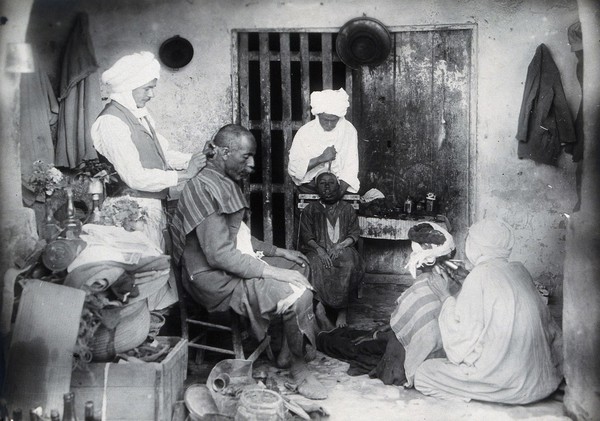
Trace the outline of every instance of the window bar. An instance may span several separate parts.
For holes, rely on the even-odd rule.
[[[269,33],[261,32],[259,35],[259,40],[260,62],[259,61],[260,75],[261,109],[261,134],[262,164],[263,188],[263,241],[273,243],[273,226],[272,222],[273,212],[272,194],[271,129],[271,100],[270,77]]]
[[[300,33],[300,48],[301,70],[301,81],[302,103],[302,123],[304,124],[310,121],[311,117],[310,108],[310,76],[309,63],[310,61],[308,45],[308,33]]]
[[[285,243],[286,248],[291,249],[293,245],[294,227],[294,193],[293,184],[286,170],[289,162],[288,152],[292,143],[292,120],[291,81],[290,42],[290,37],[289,33],[279,33],[280,43],[281,85],[282,95],[282,126],[284,146],[284,181],[285,187],[284,192]]]
[[[332,89],[332,35],[331,33],[322,33],[321,36],[322,68],[323,89]]]

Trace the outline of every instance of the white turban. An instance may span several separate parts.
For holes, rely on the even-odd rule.
[[[102,74],[102,82],[106,84],[110,93],[118,93],[132,91],[160,77],[160,64],[153,54],[144,50],[144,52],[136,53],[122,57],[111,67]]]
[[[474,265],[493,258],[499,258],[508,259],[512,250],[514,243],[514,237],[512,229],[508,224],[500,220],[494,219],[484,219],[470,226],[465,245],[465,253],[470,262]]]
[[[339,117],[345,117],[349,104],[349,96],[343,88],[336,90],[330,90],[316,91],[310,94],[311,113],[316,116],[317,115],[323,113],[335,115]]]
[[[411,246],[413,250],[405,267],[408,268],[413,278],[417,277],[416,272],[418,268],[424,265],[431,265],[435,263],[437,257],[444,256],[452,252],[455,248],[454,239],[450,233],[438,224],[431,222],[427,222],[433,229],[440,232],[445,238],[444,243],[439,245],[431,244],[432,247],[428,249],[424,248],[417,241],[412,241]]]

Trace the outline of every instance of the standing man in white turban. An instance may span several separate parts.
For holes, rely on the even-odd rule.
[[[155,124],[145,107],[146,103],[154,97],[154,89],[160,76],[160,64],[151,52],[141,52],[122,57],[111,67],[102,74],[102,81],[108,88],[110,100],[93,125],[91,131],[94,146],[103,159],[108,160],[114,167],[120,178],[119,185],[114,195],[128,194],[136,199],[141,206],[145,207],[148,213],[145,229],[146,234],[156,247],[164,249],[163,230],[166,226],[166,218],[163,207],[163,202],[167,197],[170,188],[196,175],[206,162],[205,155],[200,152],[193,155],[169,149],[169,141],[155,131]]]
[[[530,274],[521,263],[508,261],[514,242],[512,230],[506,223],[493,219],[485,219],[470,226],[465,246],[465,254],[474,267],[466,278],[458,295],[454,297],[449,293],[447,277],[437,275],[429,278],[428,284],[443,303],[438,321],[444,350],[448,358],[436,358],[425,361],[417,368],[414,380],[414,388],[427,395],[449,399],[474,400],[512,404],[526,404],[545,398],[555,391],[561,382],[561,353],[562,343],[560,331],[537,290]]]
[[[301,193],[317,193],[314,178],[322,172],[332,172],[340,181],[340,199],[346,192],[357,193],[360,187],[358,176],[359,163],[358,154],[358,141],[357,132],[354,126],[344,118],[349,106],[349,97],[343,88],[336,90],[326,90],[313,92],[310,97],[311,107],[311,113],[317,117],[300,128],[294,138],[289,153],[288,172]]]

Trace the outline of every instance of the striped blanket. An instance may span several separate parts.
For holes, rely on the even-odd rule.
[[[442,305],[441,301],[433,292],[427,283],[430,273],[423,273],[417,277],[413,285],[409,288],[398,298],[396,308],[391,315],[390,324],[396,336],[405,349],[406,353],[404,365],[407,382],[407,386],[412,387],[415,373],[420,364],[428,358],[444,356],[441,335],[439,330],[438,319]]]

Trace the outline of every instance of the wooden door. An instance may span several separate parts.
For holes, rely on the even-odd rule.
[[[354,119],[359,135],[361,193],[375,187],[400,206],[406,198],[423,199],[429,191],[435,193],[437,212],[446,215],[450,222],[460,258],[462,253],[466,231],[470,222],[470,163],[472,132],[471,112],[472,84],[472,29],[438,29],[398,32],[393,32],[393,49],[386,62],[375,68],[364,67],[357,71],[354,87]]]
[[[472,132],[471,112],[474,95],[472,81],[472,27],[453,29],[415,29],[393,32],[393,51],[384,63],[374,68],[364,67],[354,71],[343,64],[335,51],[336,32],[234,32],[235,58],[234,121],[252,130],[258,143],[256,172],[245,186],[252,210],[251,226],[253,235],[282,247],[294,248],[294,186],[287,172],[288,152],[294,135],[299,128],[311,119],[309,97],[313,90],[345,88],[351,99],[351,106],[346,117],[358,128],[359,141],[361,194],[375,187],[400,206],[408,194],[414,199],[423,198],[430,191],[437,195],[437,211],[449,217],[460,253],[470,217],[470,163]]]

